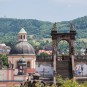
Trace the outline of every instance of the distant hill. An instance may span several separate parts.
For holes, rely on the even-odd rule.
[[[13,41],[13,38],[15,42],[16,41],[18,32],[19,32],[22,27],[26,28],[25,29],[28,33],[28,35],[33,35],[38,38],[40,37],[41,38],[47,38],[51,37],[50,34],[52,27],[53,23],[51,22],[37,20],[29,19],[20,19],[4,18],[0,18],[0,42],[6,42]],[[85,17],[78,18],[73,20],[72,21],[75,26],[75,28],[77,32],[76,38],[78,39],[79,38],[87,38],[87,16],[83,16]],[[60,22],[57,22],[58,31],[61,32],[69,32],[70,21],[64,21]]]

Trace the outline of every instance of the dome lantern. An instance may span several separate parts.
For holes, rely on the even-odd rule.
[[[18,34],[18,41],[27,41],[27,33],[23,27]]]

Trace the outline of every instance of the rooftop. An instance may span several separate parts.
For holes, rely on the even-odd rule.
[[[25,29],[23,28],[22,27],[19,33],[26,33]]]

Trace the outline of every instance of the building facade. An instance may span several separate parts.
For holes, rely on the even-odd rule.
[[[4,85],[2,84],[1,83],[4,82],[7,84],[9,82],[13,83],[17,82],[19,84],[21,82],[25,81],[28,76],[29,73],[35,73],[35,63],[36,57],[34,49],[31,44],[28,43],[27,38],[27,33],[24,29],[23,27],[18,34],[18,41],[16,45],[12,48],[11,49],[10,54],[9,52],[8,59],[9,67],[6,69],[0,69],[0,80],[0,85]]]

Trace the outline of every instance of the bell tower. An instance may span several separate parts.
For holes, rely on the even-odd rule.
[[[27,41],[27,33],[23,27],[18,34],[18,41]]]
[[[70,25],[70,29],[68,33],[61,33],[57,31],[57,26],[56,25],[58,24],[54,23],[53,26],[52,31],[51,29],[52,43],[52,50],[53,64],[54,75],[53,79],[55,84],[56,84],[56,75],[60,75],[64,78],[67,78],[72,79],[74,75],[73,71],[74,73],[74,60],[75,56],[74,58],[75,54],[75,49],[74,51],[75,47],[74,44],[76,32],[72,23]],[[58,55],[57,51],[58,53],[58,46],[60,45],[58,45],[61,40],[64,40],[68,42],[69,44],[69,55],[68,56],[64,55],[62,56]]]

